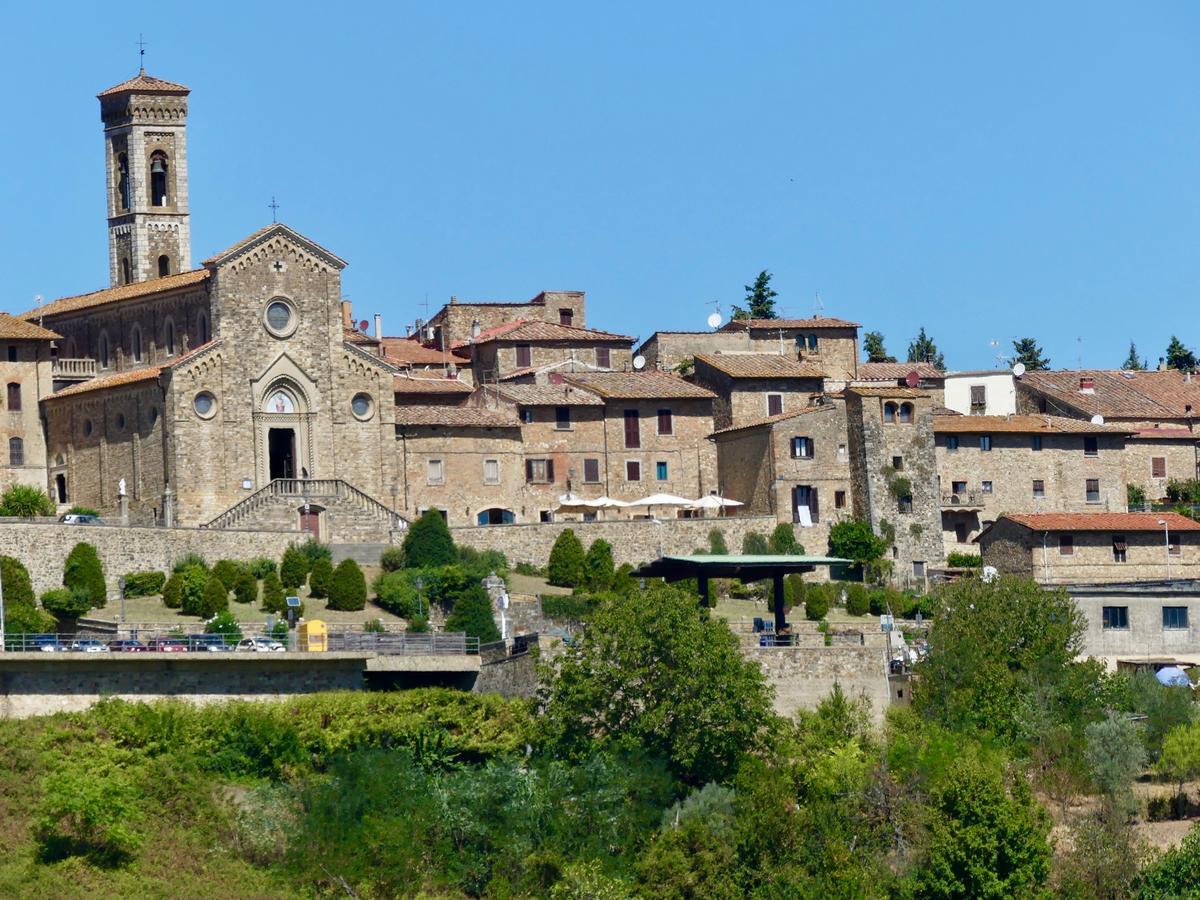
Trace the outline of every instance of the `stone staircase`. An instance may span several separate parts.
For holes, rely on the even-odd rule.
[[[407,525],[400,515],[361,490],[341,479],[276,479],[200,527],[208,529],[244,529],[299,530],[299,511],[306,503],[324,510],[320,524],[320,539],[326,543],[384,545],[390,542],[391,532]]]

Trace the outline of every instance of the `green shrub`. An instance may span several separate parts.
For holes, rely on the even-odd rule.
[[[198,568],[207,571],[209,567],[207,562],[203,556],[195,552],[189,552],[175,562],[172,569],[173,572],[179,572],[188,568]]]
[[[831,605],[831,585],[826,584],[818,585],[806,585],[805,600],[805,618],[811,621],[820,621],[825,618]]]
[[[278,575],[272,569],[263,580],[262,587],[262,604],[261,608],[265,611],[281,614],[286,612],[286,594]]]
[[[260,580],[264,579],[271,573],[278,573],[276,561],[268,557],[259,557],[248,562],[248,568],[250,572],[255,578]]]
[[[550,553],[547,570],[549,583],[556,586],[575,587],[583,583],[585,554],[581,541],[571,528],[566,528],[557,537]]]
[[[412,576],[409,571],[382,572],[374,580],[372,587],[376,604],[394,615],[409,618],[418,611],[418,592]]]
[[[430,631],[430,624],[427,616],[419,614],[410,618],[407,626],[407,630],[414,633],[425,633]]]
[[[403,547],[395,546],[391,546],[384,549],[381,554],[380,561],[383,572],[392,572],[400,570],[406,567],[406,561]]]
[[[857,616],[863,616],[868,614],[870,610],[870,598],[866,587],[860,583],[850,583],[845,586],[846,596],[845,606],[848,613]]]
[[[980,554],[966,552],[952,551],[947,556],[947,565],[951,567],[981,568],[983,564]]]
[[[42,605],[46,612],[53,616],[60,622],[76,619],[88,612],[92,607],[90,596],[85,589],[79,588],[72,589],[64,587],[50,590],[44,593],[41,598]]]
[[[165,582],[162,592],[162,600],[165,607],[169,609],[180,609],[182,605],[183,577],[182,573],[173,573]]]
[[[44,489],[28,485],[12,484],[0,496],[0,516],[28,518],[43,516],[53,516],[55,512],[55,505]]]
[[[366,633],[385,633],[386,630],[381,620],[377,618],[366,620],[363,624],[363,631]]]
[[[514,568],[514,571],[518,574],[530,577],[545,577],[545,570],[527,562],[518,562]]]
[[[305,583],[308,572],[309,561],[300,547],[291,543],[286,549],[283,555],[279,571],[281,582],[284,588],[295,592]]]
[[[7,606],[27,605],[33,606],[35,597],[29,573],[23,563],[11,556],[0,556],[0,579],[4,601]]]
[[[784,583],[785,602],[787,608],[797,608],[803,603],[806,595],[807,587],[801,574],[793,573],[785,576]],[[773,596],[768,611],[773,612]]]
[[[794,525],[787,523],[779,523],[771,534],[768,542],[770,552],[775,554],[792,555],[801,555],[805,552],[803,546],[796,540]]]
[[[480,585],[474,585],[459,598],[445,624],[445,632],[461,632],[478,638],[483,643],[499,640],[500,634],[493,617],[492,604],[487,591]]]
[[[504,554],[496,550],[486,550],[480,551],[470,547],[457,547],[458,564],[473,580],[481,580],[494,573],[502,577],[509,571],[509,564]]]
[[[590,590],[605,590],[610,587],[615,573],[613,557],[613,549],[610,543],[602,539],[597,539],[589,546],[584,562],[584,581]]]
[[[247,571],[245,564],[227,559],[222,559],[212,566],[211,573],[218,578],[230,591],[234,588],[240,576]]]
[[[106,868],[122,866],[132,861],[145,838],[136,827],[145,816],[144,787],[137,782],[137,767],[129,764],[129,751],[120,751],[108,744],[99,744],[96,752],[58,760],[42,783],[42,794],[32,831],[42,862],[52,862],[76,856],[86,858],[95,865]]]
[[[709,531],[708,536],[710,551],[712,555],[729,555],[728,547],[722,530],[718,528],[714,528]]]
[[[300,548],[308,562],[308,571],[311,572],[312,567],[318,559],[324,559],[332,561],[332,549],[327,545],[310,537]]]
[[[309,586],[310,596],[318,599],[327,597],[334,570],[330,558],[326,557],[319,557],[313,563],[309,579]]]
[[[544,616],[551,619],[577,621],[583,620],[596,606],[599,600],[599,596],[592,594],[578,594],[566,595],[542,595],[540,599],[541,609]]]
[[[217,613],[205,622],[205,634],[221,634],[227,646],[234,646],[241,640],[243,635],[240,624],[231,612],[224,610]]]
[[[208,576],[205,586],[199,597],[199,601],[185,592],[181,610],[184,615],[190,615],[208,619],[217,613],[228,610],[228,590],[226,586],[214,573]]]
[[[1130,508],[1143,506],[1147,501],[1147,496],[1145,491],[1142,487],[1132,484],[1127,484],[1127,504]]]
[[[330,610],[349,611],[357,611],[365,608],[367,593],[365,578],[361,569],[353,559],[346,559],[341,562],[334,571],[330,585],[327,606]]]
[[[743,537],[742,552],[746,555],[767,555],[771,552],[768,539],[761,534],[754,532],[749,532]]]
[[[167,576],[163,572],[147,571],[125,573],[124,577],[125,584],[124,593],[127,598],[133,598],[157,595],[163,591]]]
[[[233,588],[234,598],[236,602],[244,604],[253,604],[258,598],[258,581],[247,571],[243,571],[236,580]]]
[[[41,634],[56,630],[57,622],[51,614],[31,603],[23,603],[12,605],[5,603],[5,645],[8,650],[22,650],[20,636],[27,634]]]
[[[100,515],[99,511],[94,508],[78,505],[73,505],[68,510],[68,514],[87,515],[99,517]]]
[[[457,556],[454,544],[442,514],[437,509],[429,509],[415,522],[409,528],[403,542],[403,550],[408,566],[419,568],[449,565],[456,562]]]
[[[64,565],[63,586],[73,589],[78,588],[85,590],[94,608],[102,608],[106,605],[107,593],[103,569],[101,562],[95,548],[86,542],[81,542],[76,544],[67,557]]]
[[[440,605],[448,614],[462,594],[475,583],[457,564],[442,567],[414,570],[409,570],[415,582],[418,577],[421,581],[420,590],[429,604]]]

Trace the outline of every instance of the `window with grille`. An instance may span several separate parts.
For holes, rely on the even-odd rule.
[[[9,441],[9,462],[10,466],[24,466],[24,454],[23,439],[19,437],[12,437]]]
[[[989,480],[981,481],[981,492],[987,494],[993,493],[993,482]]]

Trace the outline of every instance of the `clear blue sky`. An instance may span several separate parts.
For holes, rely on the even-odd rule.
[[[138,30],[147,35],[147,71],[192,87],[189,132],[194,261],[269,222],[271,194],[281,203],[280,218],[350,261],[343,285],[359,319],[381,311],[389,333],[448,298],[527,299],[543,289],[586,289],[590,325],[643,336],[657,329],[702,329],[714,298],[728,311],[760,268],[772,270],[784,314],[809,315],[819,291],[827,313],[883,331],[895,355],[924,323],[955,369],[993,365],[991,341],[1029,334],[1041,340],[1055,367],[1120,365],[1131,337],[1145,356],[1161,356],[1172,331],[1194,348],[1199,342],[1200,7],[1193,3],[738,3],[239,4],[208,2],[117,8],[93,3],[7,5],[0,70],[9,88],[0,158],[1,307],[21,312],[37,293],[50,298],[106,286],[102,148],[96,93],[136,73]]]

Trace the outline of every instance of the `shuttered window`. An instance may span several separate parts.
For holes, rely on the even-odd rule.
[[[531,366],[531,349],[530,345],[517,345],[515,348],[515,363],[517,368],[523,368]]]
[[[1166,478],[1166,457],[1152,457],[1152,477],[1157,478]]]
[[[767,394],[767,416],[780,415],[783,411],[783,399],[781,394]]]
[[[638,410],[624,410],[624,439],[626,448],[640,448],[639,416]]]
[[[627,481],[635,482],[641,480],[641,473],[640,462],[631,460],[626,462],[626,477]]]
[[[584,460],[584,483],[598,483],[600,480],[599,467],[599,460],[594,458]]]
[[[19,383],[9,383],[7,386],[7,403],[9,411],[18,411],[22,409],[21,386]]]
[[[554,480],[554,471],[553,460],[547,459],[527,459],[525,463],[526,469],[526,479],[528,483],[552,483]]]
[[[973,409],[978,409],[986,406],[986,385],[972,385],[970,388],[970,404]]]
[[[599,368],[606,369],[611,368],[611,350],[607,347],[597,347],[595,351],[596,363]]]
[[[1099,479],[1086,479],[1085,484],[1085,498],[1087,503],[1100,503],[1100,483]]]
[[[669,435],[673,434],[673,422],[672,411],[669,409],[661,409],[657,410],[658,430],[659,435]]]

